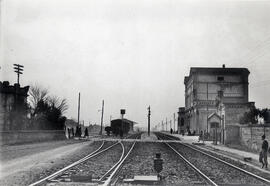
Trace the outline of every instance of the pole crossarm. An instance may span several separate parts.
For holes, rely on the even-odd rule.
[[[20,74],[24,74],[22,73],[24,66],[23,65],[17,64],[13,64],[14,68],[13,66],[14,70],[14,72],[17,73],[17,84],[19,84],[19,78]]]

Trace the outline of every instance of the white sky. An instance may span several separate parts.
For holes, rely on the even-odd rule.
[[[126,108],[126,117],[139,123],[143,126],[147,126],[147,107],[151,104],[152,114],[152,125],[156,124],[165,118],[172,119],[173,113],[177,112],[178,107],[184,106],[184,76],[188,75],[190,67],[197,66],[221,67],[223,63],[228,67],[247,67],[250,71],[250,101],[255,101],[257,107],[269,107],[270,101],[267,97],[270,93],[270,66],[269,62],[270,54],[270,1],[218,1],[142,0],[1,0],[1,26],[0,30],[1,42],[1,80],[8,80],[13,84],[16,80],[16,75],[13,71],[12,63],[18,63],[24,65],[25,69],[20,82],[23,86],[36,83],[48,88],[51,93],[68,99],[69,109],[66,116],[77,118],[77,106],[78,92],[81,91],[81,119],[93,123],[100,123],[100,111],[102,99],[105,99],[105,115],[104,120],[108,125],[111,114],[114,119],[120,117],[120,108]]]

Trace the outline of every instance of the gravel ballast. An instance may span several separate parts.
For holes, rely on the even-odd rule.
[[[202,177],[201,177],[181,159],[170,149],[164,144],[160,143],[142,142],[138,142],[134,148],[134,149],[128,158],[125,162],[120,173],[119,180],[128,179],[132,179],[136,175],[157,175],[154,169],[154,160],[156,153],[161,153],[161,157],[164,161],[163,168],[162,172],[160,174],[162,178],[162,185],[206,185],[206,183]]]
[[[203,154],[199,152],[197,152],[181,144],[177,143],[171,143],[173,147],[187,159],[195,166],[214,181],[215,183],[220,184],[247,184],[260,185],[264,185],[264,183],[244,173],[214,159]]]

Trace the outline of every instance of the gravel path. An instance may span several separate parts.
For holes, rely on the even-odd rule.
[[[33,182],[39,180],[39,179],[48,175],[85,156],[93,151],[98,148],[101,144],[101,142],[95,142],[88,141],[80,143],[68,144],[55,148],[50,149],[45,151],[42,150],[38,153],[34,147],[33,154],[16,158],[11,160],[1,162],[1,170],[0,185],[6,185],[4,186],[15,185],[28,185]],[[16,152],[20,154],[20,151]]]
[[[194,165],[200,170],[213,180],[215,183],[220,184],[244,184],[263,185],[263,183],[254,178],[247,175],[233,168],[232,168],[227,165],[205,155],[201,153],[195,151],[180,144],[174,143],[172,143],[173,148],[174,147],[186,158]]]
[[[172,150],[168,149],[168,147],[161,143],[140,142],[136,144],[136,145],[130,156],[126,161],[120,173],[120,179],[128,178],[132,178],[136,175],[156,175],[153,164],[153,162],[156,153],[160,152],[162,157],[164,161],[163,167],[163,171],[160,173],[163,178],[163,185],[204,185],[206,184],[203,179],[182,161]]]

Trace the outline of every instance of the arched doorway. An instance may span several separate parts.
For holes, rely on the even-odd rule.
[[[213,140],[214,144],[217,144],[218,141],[220,141],[221,127],[220,128],[221,117],[216,113],[212,113],[210,116],[209,114],[208,121],[210,125],[210,138]]]

